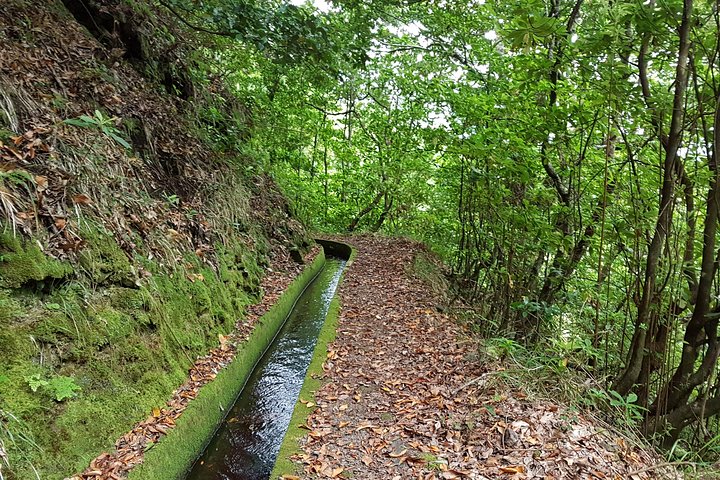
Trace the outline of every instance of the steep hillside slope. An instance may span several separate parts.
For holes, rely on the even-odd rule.
[[[273,258],[295,257],[309,245],[301,225],[292,219],[287,202],[274,184],[251,159],[236,157],[233,147],[249,133],[250,113],[225,93],[221,81],[207,78],[201,68],[192,66],[200,54],[193,36],[144,2],[52,0],[44,3],[10,0],[0,4],[0,352],[0,477],[12,479],[61,478],[85,467],[89,461],[181,384],[192,361],[217,343],[218,334],[227,333],[259,294],[259,279]]]

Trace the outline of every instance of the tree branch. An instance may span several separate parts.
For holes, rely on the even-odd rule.
[[[212,30],[193,24],[187,20],[171,5],[167,2],[163,0],[158,0],[161,5],[167,9],[185,25],[193,30],[217,36],[220,36],[232,38],[236,36],[234,33],[226,31],[220,31]]]

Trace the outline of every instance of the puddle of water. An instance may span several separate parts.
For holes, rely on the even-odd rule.
[[[289,423],[312,356],[319,332],[324,323],[330,303],[336,290],[345,261],[328,257],[325,267],[301,296],[277,337],[256,367],[243,390],[221,426],[186,478],[188,480],[267,480],[273,467]]]

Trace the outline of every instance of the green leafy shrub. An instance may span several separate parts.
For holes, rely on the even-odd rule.
[[[78,117],[64,120],[63,123],[74,126],[86,128],[95,128],[125,148],[130,149],[131,145],[121,136],[119,130],[115,127],[115,123],[118,119],[115,117],[106,117],[103,113],[96,109],[93,116],[82,115]]]
[[[41,374],[37,373],[26,377],[27,384],[34,393],[40,391],[50,395],[55,401],[59,402],[76,397],[81,388],[77,385],[72,377],[62,376],[55,376],[46,381]]]

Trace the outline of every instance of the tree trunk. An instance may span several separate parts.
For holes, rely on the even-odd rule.
[[[347,228],[347,232],[352,232],[356,229],[359,222],[378,205],[380,201],[383,197],[384,193],[381,191],[375,196],[373,200],[354,217],[350,223]]]
[[[720,178],[717,161],[720,156],[720,92],[716,92],[716,98],[712,137],[712,148],[709,160],[709,168],[713,176],[708,190],[703,235],[703,245],[700,276],[696,291],[693,314],[685,330],[681,360],[672,377],[661,390],[651,410],[653,417],[653,430],[666,427],[660,419],[665,418],[673,428],[682,428],[686,420],[685,413],[689,408],[688,401],[696,387],[707,381],[714,371],[720,352],[720,343],[717,337],[719,307],[710,312],[710,304],[717,267],[717,259],[720,254],[717,250],[716,239],[720,214]],[[709,129],[703,124],[706,143],[710,143]],[[704,355],[700,364],[696,367],[699,358],[704,349]]]
[[[683,16],[679,34],[678,62],[676,68],[673,111],[663,166],[663,181],[660,193],[660,202],[658,216],[652,240],[648,250],[642,294],[637,316],[636,326],[626,366],[613,385],[613,389],[625,397],[632,389],[640,375],[647,339],[648,322],[656,293],[656,274],[665,239],[670,229],[672,218],[672,206],[675,190],[675,164],[683,130],[684,102],[688,76],[687,64],[690,45],[689,37],[693,0],[683,0]],[[648,42],[643,42],[640,58],[641,82],[647,82],[645,57]]]
[[[380,215],[371,229],[372,232],[376,232],[380,230],[388,215],[392,208],[394,198],[386,192],[384,194],[384,206],[383,210]]]

